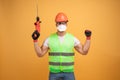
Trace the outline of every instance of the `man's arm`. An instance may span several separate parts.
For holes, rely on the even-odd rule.
[[[76,46],[75,47],[75,48],[80,54],[85,55],[88,53],[90,46],[90,40],[86,40],[85,44],[83,46],[81,43]]]
[[[38,42],[34,42],[34,48],[36,52],[38,57],[41,57],[46,54],[49,48],[45,46],[42,45],[41,48],[38,44]]]
[[[91,35],[91,31],[89,30],[85,30],[86,40],[85,44],[83,46],[81,43],[75,46],[75,49],[80,53],[83,55],[86,55],[88,53],[90,46],[91,41],[90,43]]]
[[[42,45],[41,48],[38,44],[38,39],[40,35],[40,33],[36,30],[35,30],[32,35],[33,40],[34,44],[34,48],[38,56],[41,57],[46,53],[47,53],[47,52],[49,48],[45,46]]]

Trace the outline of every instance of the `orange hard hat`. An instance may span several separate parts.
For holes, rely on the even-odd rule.
[[[67,17],[64,13],[61,12],[57,14],[55,20],[55,22],[68,22],[68,18]]]

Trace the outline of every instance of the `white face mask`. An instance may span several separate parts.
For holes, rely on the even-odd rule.
[[[66,25],[60,24],[62,25],[58,25],[57,28],[58,31],[66,31],[67,28]]]

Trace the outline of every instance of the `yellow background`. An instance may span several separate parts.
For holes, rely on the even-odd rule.
[[[74,35],[80,40],[83,45],[85,41],[84,29],[88,29],[92,30],[92,32],[91,47],[89,52],[88,55],[84,56],[76,52],[75,59],[75,72],[76,80],[120,80],[120,46],[119,48],[120,42],[119,44],[120,38],[120,4],[120,0],[38,0],[39,8],[39,15],[42,21],[41,26],[41,35],[39,39],[39,45],[43,44],[42,43],[51,33],[56,32],[56,29],[54,19],[57,13],[60,12],[65,12],[69,19],[68,26],[68,32],[72,33]],[[0,0],[0,80],[48,80],[48,76],[49,72],[48,69],[48,57],[47,53],[44,57],[41,58],[37,57],[37,56],[34,50],[33,42],[31,36],[31,35],[34,30],[34,25],[36,14],[36,0]]]

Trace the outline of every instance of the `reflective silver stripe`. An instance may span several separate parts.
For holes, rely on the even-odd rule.
[[[69,66],[74,65],[74,62],[61,62],[63,63],[57,62],[49,62],[50,65],[58,66],[62,65],[63,66]]]
[[[49,52],[49,56],[74,56],[74,53],[67,53],[55,52]]]

